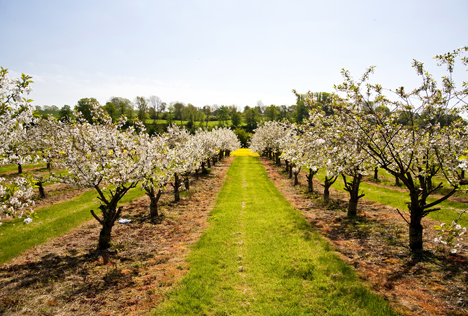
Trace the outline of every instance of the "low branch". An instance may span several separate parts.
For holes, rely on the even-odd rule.
[[[434,208],[432,209],[423,211],[422,213],[422,217],[424,217],[428,215],[429,213],[440,210],[442,208]]]
[[[98,193],[99,195],[99,199],[105,203],[106,205],[109,204],[109,203],[106,198],[104,194],[102,192],[99,186],[98,185],[94,185],[94,187]]]
[[[427,209],[432,207],[446,200],[456,192],[457,188],[453,188],[453,189],[450,193],[439,199],[431,203],[424,206],[424,209]]]
[[[442,187],[442,182],[440,183],[426,195],[430,196],[428,195],[430,195],[437,190]]]
[[[90,210],[91,213],[94,218],[102,225],[104,225],[104,221],[99,218],[95,213],[93,210]]]
[[[119,207],[117,211],[113,217],[112,219],[112,223],[114,222],[120,217],[123,207],[121,207],[123,206]]]
[[[410,224],[400,211],[397,207],[396,209],[399,214],[405,221],[409,226]]]

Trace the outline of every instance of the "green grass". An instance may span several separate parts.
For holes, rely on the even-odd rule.
[[[66,175],[69,171],[62,169],[53,169],[51,170],[47,169],[45,165],[44,165],[38,164],[40,165],[35,165],[33,166],[40,167],[44,167],[40,169],[30,170],[24,170],[24,172],[20,175],[17,173],[3,174],[3,176],[0,172],[0,176],[5,178],[7,179],[11,179],[22,176],[34,175],[35,176],[47,176],[47,174],[52,173],[57,176],[62,176]],[[52,181],[48,181],[43,183],[43,187],[47,187],[48,186],[56,183],[58,182]],[[35,188],[39,187],[36,184]],[[46,189],[46,194],[48,194],[47,191]]]
[[[56,204],[46,208],[41,209],[36,212],[37,216],[30,225],[23,224],[23,219],[17,219],[5,222],[0,227],[0,263],[6,262],[26,250],[44,242],[48,239],[65,233],[70,229],[79,225],[81,223],[93,219],[90,210],[98,211],[99,205],[96,190],[90,190],[68,201]],[[129,191],[121,201],[119,205],[127,203],[145,193],[141,190],[137,188]]]
[[[434,193],[442,195],[448,194],[451,190],[451,186],[440,171],[432,180],[434,186],[436,186],[440,183],[442,183],[442,188],[440,188]],[[378,177],[377,182],[385,185],[395,187],[395,177],[383,169],[379,168]],[[453,197],[461,197],[466,196],[465,190],[467,190],[468,186],[464,185],[460,186],[460,190],[454,193]],[[376,181],[373,178],[373,171],[371,171],[371,174],[367,176],[367,181],[372,183]],[[400,188],[406,189],[406,187],[400,182]]]
[[[228,172],[228,176],[212,213],[210,227],[195,246],[189,259],[190,271],[167,301],[154,311],[155,315],[393,315],[387,303],[382,299],[372,294],[366,287],[362,285],[349,265],[340,260],[328,244],[313,231],[298,211],[294,210],[268,178],[265,169],[256,157],[236,157]]]
[[[0,167],[0,175],[7,172],[18,171],[18,165],[14,164],[8,164]],[[40,167],[46,167],[46,164],[41,162],[42,163],[30,164],[22,165],[23,171],[24,172],[28,171],[25,169]]]
[[[408,212],[407,202],[410,202],[409,193],[402,192],[388,188],[380,187],[366,182],[362,182],[359,187],[365,195],[364,199],[370,200],[382,204],[397,208],[401,211]],[[458,212],[467,208],[468,205],[463,203],[448,201],[447,200],[435,207],[441,207],[440,211],[433,212],[428,215],[428,217],[439,221],[451,223],[454,219],[458,218]],[[334,188],[344,192],[344,185],[341,177],[331,186]],[[321,170],[317,173],[316,178],[323,182],[326,174],[326,170]],[[464,215],[459,222],[462,226],[468,226],[468,216]],[[428,197],[427,201],[430,203],[437,199]]]

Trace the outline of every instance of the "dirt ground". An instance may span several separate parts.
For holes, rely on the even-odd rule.
[[[347,219],[346,210],[349,194],[332,189],[330,195],[332,202],[328,205],[322,200],[323,188],[318,180],[314,181],[315,194],[307,193],[307,182],[304,170],[299,177],[300,185],[293,187],[293,179],[288,179],[284,167],[278,167],[271,161],[260,157],[271,179],[290,202],[299,209],[315,229],[331,243],[345,261],[354,266],[359,276],[371,287],[373,291],[387,299],[396,310],[405,315],[468,315],[468,258],[466,254],[468,243],[464,241],[464,253],[454,255],[450,254],[447,248],[442,248],[433,242],[437,234],[431,227],[440,223],[427,218],[423,219],[425,252],[420,256],[412,256],[408,246],[408,226],[393,208],[363,199],[360,200],[358,208],[360,213],[356,220]]]
[[[7,315],[148,315],[152,308],[163,300],[166,294],[189,269],[185,260],[190,246],[197,241],[208,225],[208,213],[213,207],[233,158],[228,158],[211,168],[211,173],[192,180],[190,191],[183,193],[179,203],[174,203],[171,191],[163,194],[160,203],[161,216],[159,223],[153,224],[148,220],[149,208],[149,199],[145,196],[137,199],[125,206],[122,217],[132,221],[127,224],[115,224],[112,235],[113,239],[112,247],[108,253],[96,253],[100,225],[94,220],[83,224],[64,235],[50,240],[27,251],[0,267],[0,314]],[[66,187],[48,188],[49,192],[63,191],[68,194],[49,194],[47,199],[40,202],[40,207],[58,202],[58,196],[69,198],[79,193],[70,191]]]

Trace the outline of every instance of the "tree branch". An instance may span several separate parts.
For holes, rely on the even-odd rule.
[[[396,209],[399,214],[405,221],[409,226],[410,224],[400,211],[397,207]]]
[[[102,225],[104,225],[104,221],[99,218],[95,213],[94,210],[90,210],[91,213],[94,218]]]
[[[429,204],[423,206],[424,209],[427,209],[432,207],[446,200],[456,192],[457,188],[453,188],[452,191],[443,197]]]

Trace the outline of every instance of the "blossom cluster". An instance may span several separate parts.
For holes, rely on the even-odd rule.
[[[440,225],[433,226],[435,230],[439,231],[438,236],[434,240],[434,242],[439,243],[446,245],[450,248],[450,252],[453,254],[457,253],[461,248],[461,244],[456,241],[463,240],[462,236],[467,232],[467,228],[460,225],[456,221],[452,221],[451,225],[447,225],[445,222]]]
[[[0,68],[0,165],[13,163],[18,164],[23,164],[31,161],[29,150],[26,146],[27,142],[27,128],[34,119],[32,113],[31,101],[24,96],[28,94],[32,91],[30,85],[32,82],[30,77],[23,74],[18,78],[9,78],[7,69]],[[0,178],[0,221],[4,216],[20,217],[25,214],[29,214],[25,209],[33,204],[32,198],[33,192],[32,188],[33,184],[30,178],[20,177],[10,180]]]

